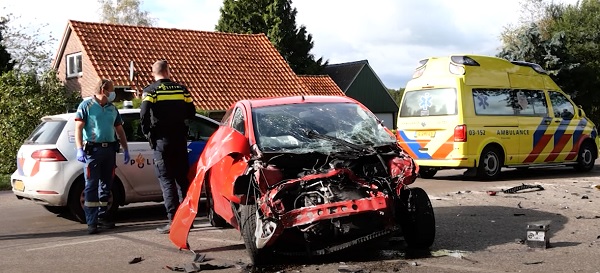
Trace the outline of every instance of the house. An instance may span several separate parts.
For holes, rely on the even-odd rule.
[[[336,64],[329,65],[325,67],[325,73],[330,76],[333,80],[346,95],[359,101],[372,111],[380,120],[382,120],[385,126],[391,129],[395,129],[398,110],[398,106],[393,99],[385,86],[366,60]]]
[[[330,76],[326,75],[298,75],[301,80],[309,90],[312,93],[316,95],[326,95],[339,92],[339,94],[343,92],[341,90],[331,78]]]
[[[210,117],[219,118],[236,100],[269,97],[303,95],[344,95],[339,88],[320,88],[313,92],[293,71],[264,34],[237,34],[178,29],[135,26],[75,21],[71,20],[68,23],[53,63],[54,68],[69,90],[80,92],[84,97],[92,94],[93,87],[102,78],[114,80],[117,100],[128,99],[140,94],[144,87],[154,81],[151,72],[151,65],[157,60],[164,59],[169,62],[171,79],[187,86],[191,93],[196,107],[208,113]]]

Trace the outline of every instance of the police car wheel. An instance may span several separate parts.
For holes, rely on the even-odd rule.
[[[498,178],[501,172],[501,169],[503,165],[503,157],[501,153],[494,147],[486,147],[483,151],[481,155],[479,164],[477,168],[477,177],[483,180],[490,180]]]
[[[579,171],[583,171],[586,172],[592,170],[594,166],[595,162],[595,160],[593,150],[593,145],[592,145],[588,142],[584,142],[581,146],[578,153],[577,161],[577,165],[575,165],[575,169]]]
[[[83,208],[85,199],[83,194],[85,182],[82,176],[78,178],[78,179],[74,181],[69,192],[69,198],[68,196],[67,206],[71,214],[75,220],[85,225],[86,221],[85,213]],[[120,200],[123,199],[121,182],[116,176],[113,183],[113,189],[111,192],[111,198],[109,199],[109,203],[108,214],[114,216],[119,206]]]

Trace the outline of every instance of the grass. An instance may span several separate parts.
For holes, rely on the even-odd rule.
[[[11,188],[10,178],[11,174],[0,174],[0,191],[8,190],[12,189]]]

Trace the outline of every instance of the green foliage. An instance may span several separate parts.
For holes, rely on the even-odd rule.
[[[16,154],[20,146],[26,138],[40,122],[40,118],[46,115],[64,113],[69,109],[74,109],[81,100],[78,94],[67,92],[61,81],[56,77],[56,73],[52,71],[45,72],[39,77],[32,73],[20,73],[16,71],[10,71],[0,76],[0,117],[0,135],[4,136],[0,140],[0,173],[11,173],[16,167]]]
[[[310,52],[314,45],[311,34],[307,33],[306,27],[302,25],[299,28],[296,23],[296,19],[297,9],[293,8],[291,0],[224,0],[223,6],[220,10],[221,16],[216,26],[216,30],[221,32],[238,33],[264,33],[287,62],[295,73],[299,75],[309,74],[307,75],[322,74],[324,66],[328,63],[323,61],[323,58],[316,59]]]
[[[107,23],[143,26],[152,26],[156,24],[156,19],[151,17],[148,11],[141,10],[142,0],[116,0],[116,4],[114,0],[98,0],[101,7],[101,22]]]
[[[404,92],[405,88],[401,88],[397,90],[393,89],[388,89],[388,91],[394,100],[397,105],[400,106],[402,97]]]
[[[142,101],[142,99],[140,98],[135,98],[133,99],[132,100],[133,108],[140,108]],[[123,107],[123,101],[119,101],[121,102],[116,102],[112,103],[119,109],[122,109]]]
[[[600,122],[600,97],[597,90],[600,85],[600,33],[596,30],[600,29],[600,0],[583,0],[574,5],[557,4],[548,0],[528,0],[537,5],[533,15],[528,17],[532,20],[522,22],[519,26],[507,28],[502,35],[503,47],[498,56],[511,60],[520,60],[537,63],[547,70],[551,76],[564,91],[571,95],[574,101],[582,106],[587,115],[597,124]]]
[[[9,190],[11,189],[11,183],[10,178],[11,174],[0,174],[0,191]]]

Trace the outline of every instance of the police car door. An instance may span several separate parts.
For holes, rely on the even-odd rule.
[[[139,113],[136,112],[132,113],[121,114],[122,118],[124,122],[123,127],[127,137],[130,155],[131,159],[129,163],[125,165],[122,164],[124,155],[120,152],[117,156],[117,162],[118,170],[122,173],[124,186],[126,189],[128,184],[137,194],[146,196],[153,195],[162,196],[162,192],[155,171],[153,152],[147,140],[141,130]]]

